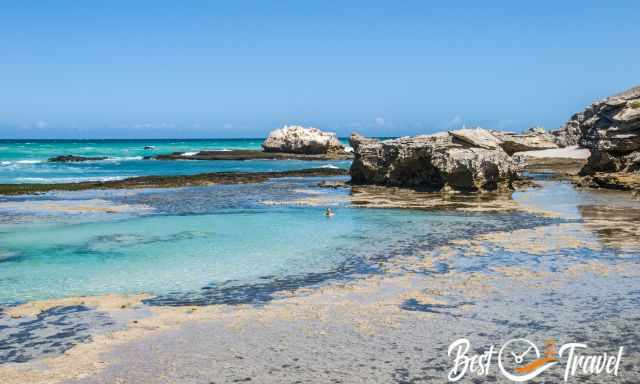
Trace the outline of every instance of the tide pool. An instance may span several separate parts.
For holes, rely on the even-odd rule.
[[[343,199],[349,191],[317,188],[318,178],[293,178],[273,180],[262,184],[228,185],[160,190],[120,191],[90,191],[4,198],[0,202],[0,254],[5,254],[0,259],[0,302],[5,304],[70,296],[146,292],[158,296],[153,303],[174,305],[265,300],[275,291],[318,283],[330,279],[346,279],[358,274],[376,272],[379,261],[442,244],[449,240],[487,231],[528,225],[539,219],[525,217],[517,220],[509,215],[493,215],[351,208]],[[309,196],[334,200],[335,217],[328,218],[323,215],[324,206],[294,205],[287,202]],[[246,287],[260,287],[251,297],[237,298],[247,294]],[[264,204],[268,201],[283,201],[282,205]]]

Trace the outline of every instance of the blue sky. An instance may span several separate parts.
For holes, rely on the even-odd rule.
[[[537,124],[553,129],[594,100],[640,84],[640,1],[555,1],[551,2],[477,1],[434,2],[422,1],[121,1],[15,1],[0,1],[0,138],[258,137],[283,124],[313,125],[345,135],[355,130],[370,135],[395,136],[455,128],[465,124],[500,129],[521,130]]]

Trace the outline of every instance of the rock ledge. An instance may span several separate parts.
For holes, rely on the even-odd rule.
[[[511,189],[513,180],[518,179],[523,165],[516,159],[510,157],[499,145],[500,141],[488,131],[479,128],[472,131],[464,130],[381,141],[364,137],[353,133],[350,138],[351,145],[354,149],[354,159],[350,172],[353,184],[366,184],[407,187],[436,191],[465,191],[469,192],[490,191],[501,189]]]

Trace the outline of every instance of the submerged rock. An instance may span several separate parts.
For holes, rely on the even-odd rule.
[[[64,155],[55,157],[47,159],[50,162],[75,162],[96,161],[105,160],[109,157],[89,157],[70,155]]]
[[[259,183],[274,178],[297,177],[344,176],[348,173],[346,169],[322,168],[313,168],[297,170],[265,172],[215,172],[190,175],[144,176],[132,177],[120,180],[100,181],[88,181],[69,183],[58,183],[44,184],[40,183],[28,184],[0,184],[0,195],[21,195],[55,191],[101,190],[110,189],[133,189],[156,188],[173,188],[189,186],[202,186],[216,184],[236,184]]]
[[[465,130],[380,141],[354,134],[349,138],[355,157],[350,171],[353,184],[368,184],[409,187],[438,191],[456,190],[465,191],[484,191],[495,190],[502,187],[511,188],[513,180],[518,179],[522,166],[517,160],[512,158],[499,146],[490,132],[479,128],[474,130]]]
[[[269,152],[276,152],[302,154],[323,154],[340,152],[344,152],[345,149],[338,139],[335,133],[329,132],[324,132],[316,128],[310,128],[299,126],[286,126],[279,129],[273,130],[262,144],[264,151]]]

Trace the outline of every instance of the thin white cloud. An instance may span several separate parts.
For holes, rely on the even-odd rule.
[[[154,129],[171,129],[176,128],[176,124],[166,122],[154,123],[150,123],[146,122],[148,123],[137,123],[129,125],[128,128],[139,130]]]
[[[35,128],[40,129],[48,128],[49,124],[47,121],[43,120],[38,120],[33,125]]]

